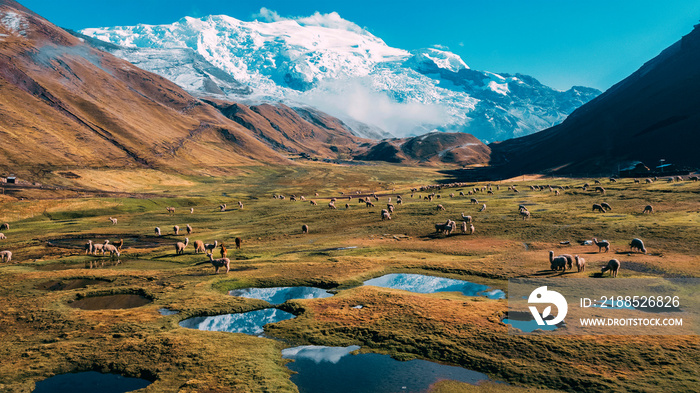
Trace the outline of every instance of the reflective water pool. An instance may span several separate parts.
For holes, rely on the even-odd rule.
[[[334,295],[321,288],[301,286],[303,287],[283,287],[261,288],[252,288],[238,289],[229,291],[229,295],[263,300],[267,301],[273,305],[278,305],[283,303],[288,300],[295,299],[303,299],[326,298]]]
[[[334,393],[346,393],[426,392],[431,384],[444,379],[460,381],[473,384],[489,378],[484,374],[454,366],[450,366],[423,360],[398,361],[387,355],[375,354],[350,354],[360,346],[340,347],[310,346],[303,346],[293,348],[283,349],[282,357],[295,360],[287,364],[288,368],[297,373],[291,376],[291,381],[297,385],[301,393],[327,393],[331,386]]]
[[[186,328],[210,331],[222,331],[236,333],[242,333],[259,336],[264,333],[264,325],[294,318],[296,315],[274,308],[269,308],[260,310],[243,313],[231,314],[203,317],[194,317],[181,321],[179,325]]]
[[[399,289],[419,293],[454,292],[460,292],[467,296],[484,296],[493,299],[505,299],[505,293],[499,289],[494,289],[482,284],[466,281],[426,275],[398,273],[400,274],[389,274],[376,278],[365,281],[363,285],[369,285],[387,288]]]
[[[126,377],[116,374],[105,374],[93,371],[87,372],[73,373],[57,375],[36,383],[36,387],[33,393],[91,393],[95,392],[106,393],[120,393],[129,392],[147,387],[153,382],[143,379]]]

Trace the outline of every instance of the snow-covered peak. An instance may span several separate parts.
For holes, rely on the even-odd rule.
[[[374,135],[413,136],[433,130],[470,132],[483,141],[501,140],[534,132],[559,123],[573,110],[596,95],[596,91],[584,91],[582,95],[556,91],[525,75],[498,74],[470,69],[460,56],[438,46],[431,48],[410,51],[392,47],[365,29],[333,12],[302,17],[284,17],[263,7],[253,21],[243,21],[226,15],[215,15],[199,18],[185,17],[172,24],[93,28],[82,30],[83,34],[123,47],[111,50],[114,54],[167,78],[193,93],[207,96],[218,95],[249,103],[280,102],[297,107],[312,107],[341,119],[347,124],[359,124]],[[356,129],[359,135],[371,136]]]
[[[435,48],[427,48],[413,51],[413,57],[412,61],[422,66],[435,67],[455,73],[462,69],[470,69],[460,56],[453,53]]]
[[[223,15],[214,15],[201,18],[185,17],[170,25],[145,25],[83,29],[83,34],[122,46],[144,48],[190,48],[241,82],[259,81],[256,91],[266,96],[278,98],[276,85],[298,90],[307,90],[322,79],[367,76],[378,63],[401,60],[410,56],[409,52],[386,45],[384,41],[364,30],[357,30],[356,25],[349,26],[336,14],[324,18],[320,15],[298,20],[282,19],[267,22],[258,20],[247,22]]]

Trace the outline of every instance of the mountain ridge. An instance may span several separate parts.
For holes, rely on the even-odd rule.
[[[226,16],[209,16],[200,18],[185,17],[169,25],[144,25],[82,29],[82,34],[121,46],[111,52],[178,83],[192,93],[204,96],[216,96],[216,88],[205,89],[182,81],[195,75],[184,68],[165,72],[164,68],[180,67],[183,60],[178,51],[190,49],[241,84],[249,88],[244,94],[223,91],[217,98],[252,104],[281,102],[291,107],[313,107],[351,124],[357,121],[397,136],[422,134],[433,130],[470,133],[485,141],[502,140],[531,133],[561,122],[571,111],[600,93],[596,89],[577,87],[562,92],[546,87],[531,77],[519,74],[502,74],[472,70],[458,55],[442,49],[430,48],[411,51],[391,47],[367,31],[341,18],[332,20],[338,27],[301,24],[294,20],[270,22],[247,22]],[[365,135],[362,130],[352,129],[358,136],[375,137],[382,132]],[[160,58],[150,58],[141,51],[158,51]]]

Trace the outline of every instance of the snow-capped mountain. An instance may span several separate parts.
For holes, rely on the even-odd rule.
[[[417,135],[434,130],[468,132],[485,141],[501,140],[529,134],[559,123],[571,112],[600,93],[593,88],[576,87],[564,92],[554,90],[525,75],[499,74],[473,70],[456,54],[436,48],[409,51],[391,47],[365,29],[341,18],[337,13],[317,14],[310,17],[291,19],[276,17],[274,21],[241,21],[228,16],[186,17],[170,25],[145,25],[83,29],[82,34],[117,45],[106,49],[144,69],[160,74],[193,93],[206,96],[217,95],[248,103],[281,102],[293,106],[311,106],[344,120],[359,134],[365,129],[386,131],[395,136]]]

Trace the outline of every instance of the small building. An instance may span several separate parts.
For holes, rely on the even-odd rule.
[[[16,184],[16,177],[13,175],[6,177],[6,183],[11,184]]]

